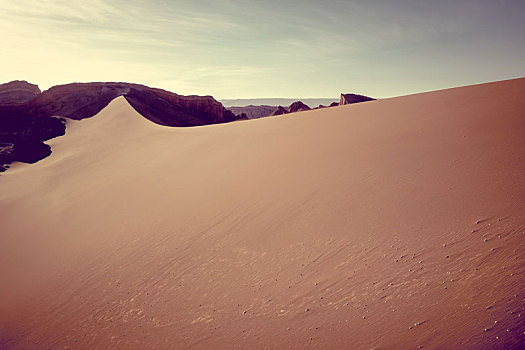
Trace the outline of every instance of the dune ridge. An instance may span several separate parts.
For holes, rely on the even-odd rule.
[[[525,345],[525,262],[525,185],[524,170],[525,82],[524,78],[304,112],[237,123],[173,129],[148,122],[120,96],[93,118],[69,122],[67,135],[50,140],[53,155],[31,166],[17,164],[0,179],[0,347],[12,349],[43,348],[284,348],[409,348],[520,349]]]
[[[168,91],[137,84],[112,82],[74,83],[54,86],[43,92],[35,85],[20,80],[0,85],[0,148],[0,172],[5,171],[13,161],[34,163],[50,155],[52,149],[43,142],[66,133],[63,117],[78,120],[92,117],[118,96],[125,96],[130,105],[145,118],[161,125],[183,127],[221,123],[244,119],[244,115],[237,116],[225,108],[211,96],[184,96]]]

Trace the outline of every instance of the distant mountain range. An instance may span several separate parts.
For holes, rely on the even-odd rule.
[[[219,100],[226,108],[231,107],[242,107],[251,105],[258,106],[262,105],[273,106],[288,106],[294,102],[301,101],[307,105],[313,108],[319,105],[329,105],[333,102],[338,102],[340,98],[255,98],[251,99],[223,99]]]
[[[301,100],[281,99],[249,99],[227,100],[225,101],[238,101],[234,103],[242,104],[242,101],[249,102],[285,102],[287,103],[271,106],[273,105],[257,105],[253,104],[242,106],[230,106],[226,108],[236,115],[239,115],[243,119],[255,119],[270,116],[275,116],[313,109],[326,108],[342,105],[351,104],[375,100],[375,99],[367,96],[355,94],[341,94],[339,100],[333,99],[305,99]],[[288,107],[282,107],[286,106],[289,101],[292,101]],[[305,101],[311,103],[308,105]]]

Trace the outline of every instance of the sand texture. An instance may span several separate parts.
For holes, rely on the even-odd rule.
[[[154,124],[140,115],[120,96],[93,118],[68,122],[66,135],[51,140],[53,155],[33,165],[16,164],[0,178],[0,349],[150,349],[154,348],[239,349],[283,348],[398,349],[524,349],[525,345],[525,79],[518,79],[291,114],[285,116],[190,128],[172,128]]]

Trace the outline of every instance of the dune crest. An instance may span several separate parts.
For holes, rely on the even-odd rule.
[[[236,120],[246,119],[246,115],[236,115],[225,108],[211,96],[182,96],[169,91],[136,84],[111,82],[103,83],[76,83],[54,86],[42,93],[38,87],[25,81],[15,81],[0,85],[0,172],[5,171],[12,162],[34,163],[50,155],[52,150],[44,141],[65,134],[64,118],[79,120],[91,117],[99,112],[111,101],[120,96],[124,96],[131,105],[145,118],[159,125],[185,127],[230,122]]]
[[[525,186],[524,169],[525,78],[303,112],[300,117],[258,119],[244,123],[221,124],[187,128],[168,128],[147,122],[120,96],[94,117],[80,122],[70,121],[66,135],[52,140],[53,155],[34,165],[14,167],[0,179],[0,347],[12,349],[43,348],[286,348],[411,348],[518,349],[524,347],[525,263]]]

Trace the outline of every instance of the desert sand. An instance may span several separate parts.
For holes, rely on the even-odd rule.
[[[519,349],[525,346],[525,79],[516,79],[247,121],[188,128],[172,128],[153,124],[133,110],[123,97],[118,97],[93,118],[68,122],[66,135],[48,141],[54,153],[34,165],[16,164],[0,178],[0,349],[131,349],[172,348],[256,349],[265,348],[418,349]]]

